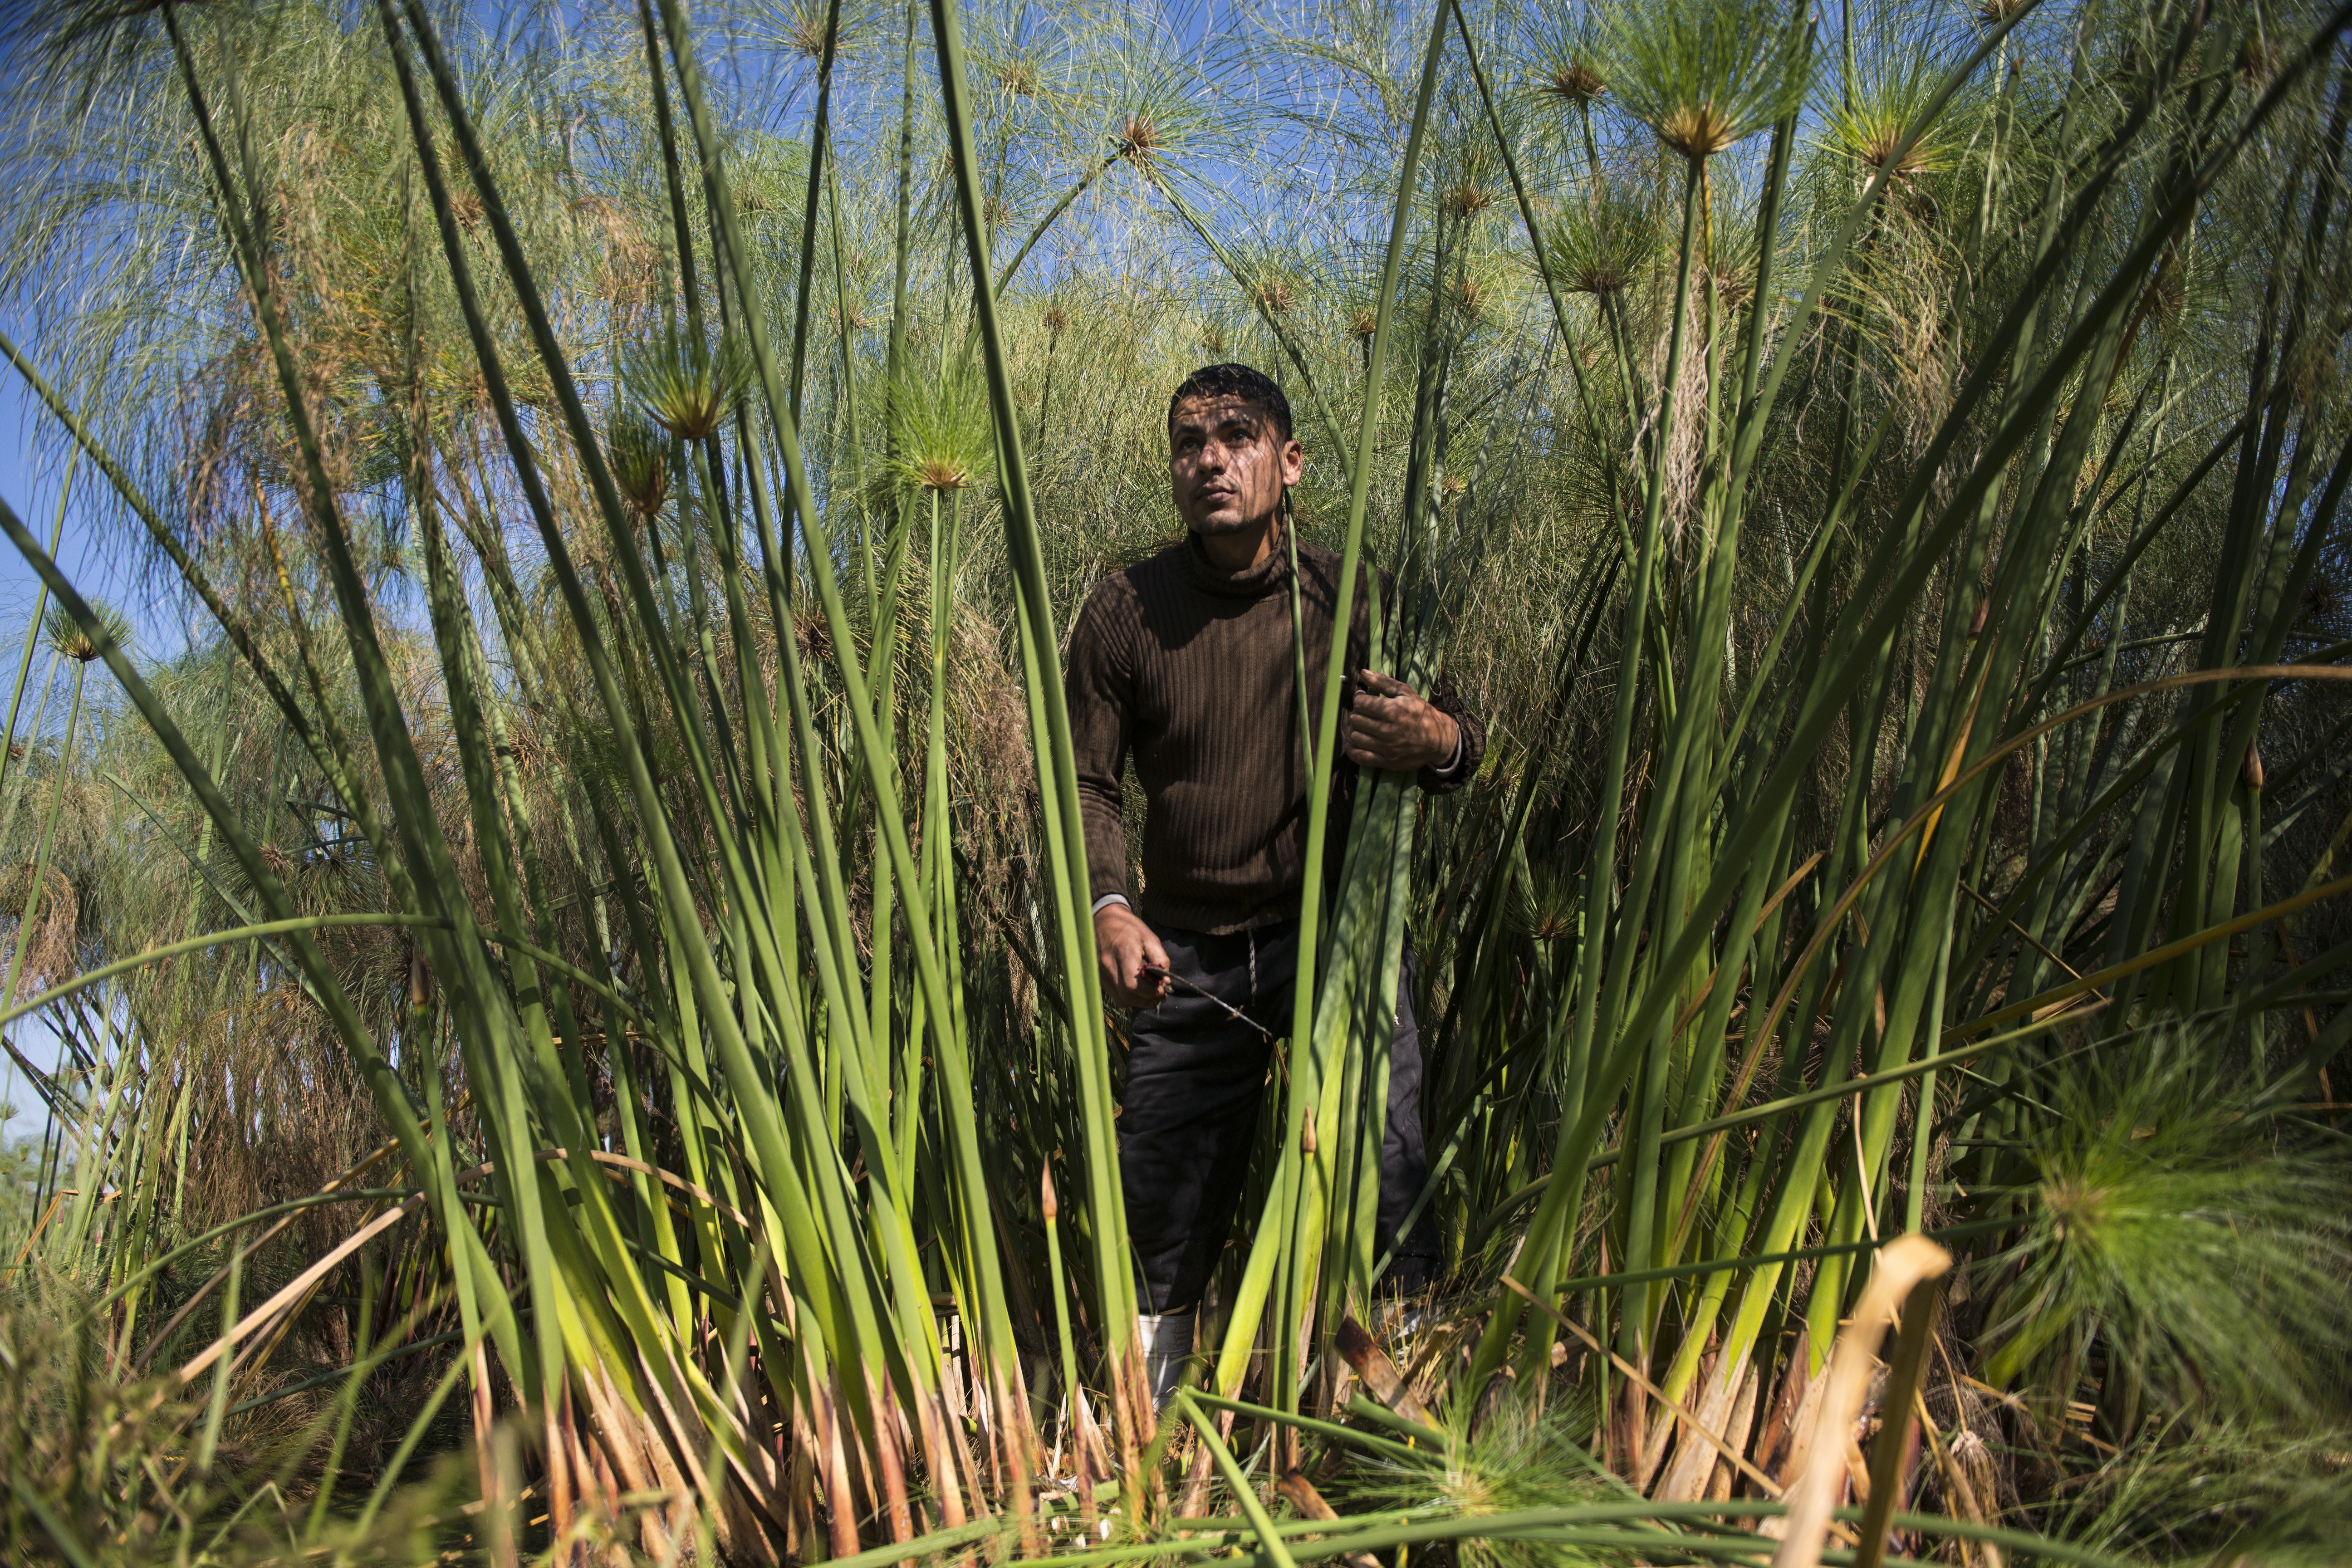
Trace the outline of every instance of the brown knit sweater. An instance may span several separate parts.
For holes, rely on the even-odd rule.
[[[1308,811],[1297,708],[1286,549],[1239,574],[1222,573],[1191,533],[1181,542],[1099,583],[1071,632],[1066,680],[1093,897],[1129,893],[1120,779],[1130,756],[1147,798],[1139,913],[1160,924],[1221,934],[1295,917],[1303,883]],[[1340,558],[1300,542],[1301,615],[1310,695],[1319,696],[1337,601]],[[1457,788],[1475,773],[1483,752],[1483,728],[1441,679],[1429,700],[1456,721],[1462,746],[1448,768],[1421,770],[1421,787],[1437,793]],[[1360,583],[1354,604],[1342,706],[1350,702],[1369,642],[1369,610]],[[1342,758],[1334,784],[1347,792],[1356,769]],[[1333,867],[1346,821],[1334,813]]]

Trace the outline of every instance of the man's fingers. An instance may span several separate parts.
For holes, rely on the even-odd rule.
[[[1105,989],[1115,1005],[1133,1007],[1143,1004],[1138,989],[1140,946],[1129,921],[1107,916],[1102,923],[1099,958]]]
[[[1168,965],[1166,951],[1150,927],[1138,920],[1117,920],[1106,925],[1099,951],[1105,989],[1115,1005],[1139,1008],[1155,1005],[1166,992],[1165,978],[1146,973],[1152,966],[1164,971]]]
[[[1350,715],[1364,721],[1393,728],[1412,721],[1428,710],[1410,694],[1397,696],[1360,695]]]
[[[1391,770],[1404,765],[1404,760],[1412,753],[1416,738],[1409,714],[1391,699],[1360,696],[1358,710],[1343,715],[1341,737],[1342,754],[1359,765]]]
[[[1383,738],[1381,726],[1350,715],[1346,720],[1342,738],[1342,753],[1359,765],[1374,765],[1380,761],[1380,743]]]

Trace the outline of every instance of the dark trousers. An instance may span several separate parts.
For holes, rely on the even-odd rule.
[[[1205,990],[1279,1037],[1290,1028],[1299,926],[1286,923],[1222,936],[1154,925],[1177,983],[1160,1004],[1132,1014],[1125,1095],[1118,1126],[1127,1222],[1150,1312],[1184,1311],[1199,1304],[1227,1240],[1244,1184],[1272,1061],[1267,1037],[1200,994]],[[1410,994],[1410,954],[1391,1041],[1375,1256],[1387,1250],[1426,1180],[1427,1167],[1420,1114],[1422,1061]],[[1426,1211],[1385,1278],[1390,1287],[1411,1291],[1424,1284],[1436,1249]]]

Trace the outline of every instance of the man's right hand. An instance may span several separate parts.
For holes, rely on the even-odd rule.
[[[1124,903],[1111,903],[1096,912],[1094,919],[1102,986],[1107,998],[1115,1005],[1130,1008],[1150,1007],[1163,998],[1169,988],[1167,953],[1150,926]],[[1156,969],[1159,973],[1145,973],[1147,968]]]

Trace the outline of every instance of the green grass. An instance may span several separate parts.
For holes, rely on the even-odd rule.
[[[1924,1360],[1922,1441],[1862,1445],[1904,1500],[1852,1549],[1951,1562],[2324,1562],[2345,1535],[2341,1068],[2347,1006],[2346,405],[2345,9],[1586,7],[1286,8],[1213,28],[1108,10],[632,4],[482,17],[416,0],[58,9],[14,35],[0,278],[47,443],[198,634],[158,658],[55,566],[61,530],[0,517],[37,574],[0,763],[0,1011],[38,1016],[68,1047],[0,1205],[0,1537],[17,1556],[100,1562],[1050,1559],[1754,1561],[1805,1453],[1842,1456],[1806,1424],[1883,1237],[1927,1229],[1960,1255]],[[1139,1383],[1114,1120],[1125,1037],[1097,982],[1059,638],[1096,579],[1167,541],[1166,389],[1222,357],[1282,376],[1309,450],[1301,531],[1397,577],[1374,662],[1471,693],[1492,735],[1483,775],[1442,801],[1384,776],[1334,796],[1335,650],[1302,647],[1299,716],[1317,773],[1298,1001],[1181,1419],[1155,1420]],[[1412,1327],[1382,1298],[1371,1218],[1386,1094],[1368,1033],[1393,1004],[1411,929],[1443,1282]],[[1370,1323],[1412,1402],[1339,1329]]]

